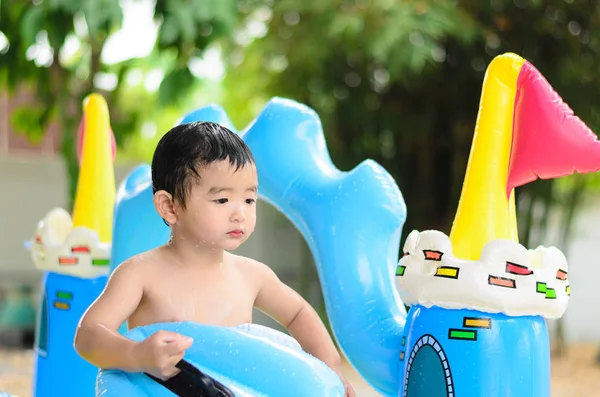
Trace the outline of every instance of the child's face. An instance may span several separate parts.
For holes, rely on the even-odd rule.
[[[216,249],[233,250],[245,242],[254,230],[256,222],[256,208],[258,179],[255,165],[249,164],[237,170],[230,165],[229,160],[212,163],[198,170],[201,178],[199,182],[194,183],[187,201],[185,209],[177,208],[177,227],[181,230],[180,237],[194,239],[196,245],[210,246]]]

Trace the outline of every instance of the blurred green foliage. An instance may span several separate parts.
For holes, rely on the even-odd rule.
[[[157,140],[187,111],[214,101],[224,106],[239,129],[243,128],[272,96],[288,97],[311,106],[320,114],[333,160],[341,169],[350,169],[367,157],[380,162],[396,179],[407,202],[408,216],[403,235],[415,228],[449,231],[459,198],[474,129],[485,68],[495,55],[513,51],[532,62],[580,117],[597,132],[600,125],[600,71],[597,67],[600,51],[600,6],[590,0],[422,0],[406,1],[384,0],[190,0],[157,0],[153,16],[159,28],[152,54],[109,65],[102,63],[102,52],[108,38],[121,27],[124,5],[117,0],[90,1],[38,0],[31,2],[4,0],[0,6],[0,29],[11,45],[0,54],[0,80],[5,87],[26,86],[37,93],[37,105],[16,111],[12,118],[14,126],[35,141],[39,140],[49,119],[58,119],[63,127],[63,150],[73,176],[77,172],[73,154],[73,135],[80,116],[80,100],[91,91],[99,91],[107,97],[117,141],[122,148],[119,157],[148,161]],[[544,233],[531,232],[546,227],[549,213],[571,205],[578,206],[582,193],[600,185],[595,175],[534,182],[518,190],[521,233],[525,244],[535,245],[544,240]],[[197,78],[190,66],[192,61],[203,56],[209,48],[220,50],[226,72],[223,81]],[[45,40],[53,50],[51,60],[41,66],[30,60],[32,49]],[[93,85],[97,74],[108,73],[118,77],[115,88],[103,91]],[[79,40],[79,50],[69,58],[61,59],[60,50],[72,39]],[[143,79],[158,70],[161,76],[157,91],[148,88]],[[572,217],[565,217],[564,224],[572,223]]]
[[[249,10],[249,19],[260,13],[268,27],[265,35],[247,44],[234,44],[228,49],[230,68],[226,75],[225,88],[227,103],[235,120],[246,123],[257,108],[255,92],[262,93],[263,100],[276,95],[294,98],[316,109],[322,120],[333,159],[341,168],[350,169],[365,158],[374,158],[396,178],[407,203],[408,213],[404,236],[414,228],[449,231],[457,206],[473,135],[485,69],[494,56],[507,52],[515,52],[533,63],[562,97],[593,130],[600,131],[600,86],[600,70],[596,67],[600,51],[600,7],[592,1],[549,0],[545,1],[422,0],[418,1],[364,0],[360,1],[322,0],[303,1],[279,0],[270,8]],[[543,206],[542,213],[559,208],[571,200],[572,190],[583,186],[574,177],[535,182],[517,190],[519,199],[534,204],[520,206],[524,244],[538,244],[529,232],[545,220],[543,216],[533,217],[533,207]],[[599,182],[592,176],[584,176],[584,188]]]
[[[202,54],[209,44],[231,36],[239,15],[236,0],[159,0],[155,2],[153,18],[159,26],[154,52],[144,59],[128,59],[116,64],[105,64],[102,57],[108,38],[121,28],[123,14],[122,3],[118,0],[3,0],[0,4],[0,31],[7,43],[0,51],[0,86],[13,94],[17,90],[26,90],[33,93],[37,101],[17,109],[11,118],[12,128],[26,136],[34,143],[39,141],[51,121],[57,121],[62,129],[62,152],[69,170],[71,198],[74,194],[78,170],[75,154],[75,143],[77,126],[81,117],[81,105],[83,98],[92,92],[100,92],[107,99],[111,113],[111,122],[119,147],[138,132],[140,125],[153,117],[159,107],[180,106],[199,87],[189,68],[190,61]],[[163,78],[156,95],[152,90],[141,90],[137,87],[125,87],[129,74],[135,66],[146,74],[159,66]],[[116,77],[116,85],[109,90],[98,87],[97,79],[105,73]],[[74,54],[66,49],[76,47]]]

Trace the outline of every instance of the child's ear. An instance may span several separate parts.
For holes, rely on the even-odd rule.
[[[176,224],[177,220],[177,216],[173,199],[171,194],[163,190],[155,192],[153,199],[155,207],[160,217],[164,220],[170,225]]]

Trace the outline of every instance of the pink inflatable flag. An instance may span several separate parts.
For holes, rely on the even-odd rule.
[[[549,179],[570,175],[576,172],[583,174],[600,170],[600,142],[597,137],[557,94],[539,71],[530,63],[526,61],[521,69],[518,77],[514,111],[513,135],[507,186],[507,196],[516,187],[524,185],[538,178]]]

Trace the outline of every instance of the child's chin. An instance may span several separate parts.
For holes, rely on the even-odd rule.
[[[227,241],[222,244],[222,248],[227,251],[235,250],[241,246],[243,242],[242,240],[229,240],[231,241]]]

